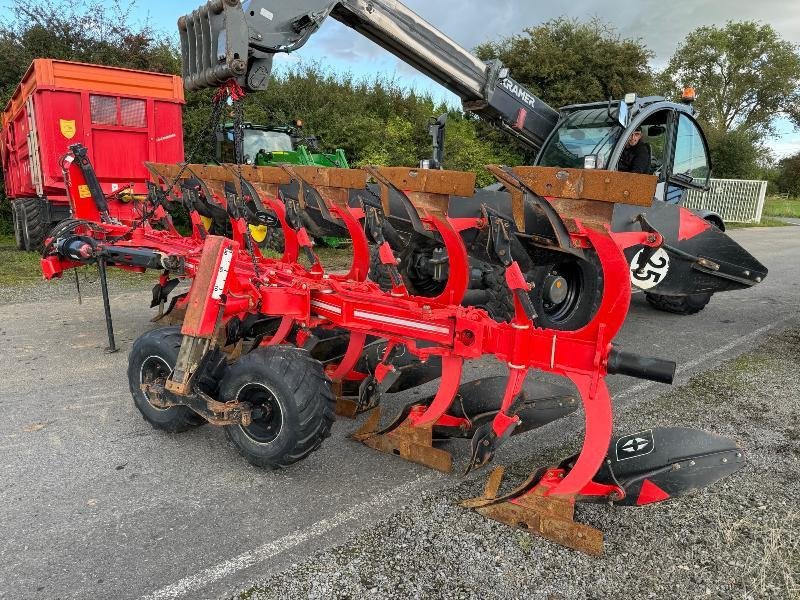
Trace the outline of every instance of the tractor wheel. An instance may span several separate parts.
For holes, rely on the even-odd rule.
[[[693,315],[703,310],[711,300],[713,293],[702,293],[678,296],[665,296],[652,293],[644,293],[649,304],[658,310],[681,315]]]
[[[249,426],[233,425],[225,428],[228,437],[247,460],[256,467],[273,468],[286,467],[305,458],[318,448],[329,434],[335,418],[335,402],[330,383],[320,363],[312,358],[307,351],[290,346],[261,347],[239,359],[229,367],[220,387],[220,401],[225,402],[235,401],[248,402],[253,408],[253,420]]]
[[[24,245],[24,249],[30,251],[40,251],[51,224],[47,219],[46,200],[39,198],[28,198],[16,201],[18,217],[22,234],[22,240]]]
[[[368,276],[369,279],[378,285],[384,291],[390,291],[392,288],[391,278],[381,262],[379,256],[379,247],[376,245],[370,245],[370,266]]]
[[[501,267],[496,267],[487,263],[481,263],[481,267],[483,271],[482,280],[486,294],[484,300],[474,305],[478,308],[482,308],[496,321],[502,322],[511,320],[514,315],[514,305],[513,300],[505,279],[505,270]],[[471,260],[471,265],[474,267],[478,261]]]
[[[205,419],[185,406],[176,406],[168,408],[159,408],[150,403],[147,393],[140,387],[145,383],[164,383],[170,375],[176,363],[182,339],[180,327],[169,327],[151,331],[138,338],[134,344],[129,357],[128,376],[130,389],[135,405],[142,415],[154,428],[172,433],[177,433],[189,430],[205,423]]]
[[[20,210],[19,210],[17,202],[12,201],[11,203],[13,230],[14,228],[15,245],[18,250],[25,250],[24,233],[23,224],[22,226]]]
[[[273,251],[282,254],[285,248],[284,234],[282,229],[279,225],[278,227],[267,227],[266,235],[259,242],[259,238],[254,235],[253,238],[262,252],[267,251]]]
[[[278,226],[279,227],[272,227],[268,228],[268,232],[264,243],[265,247],[280,253],[283,253],[285,249],[285,242],[284,233],[282,227]]]

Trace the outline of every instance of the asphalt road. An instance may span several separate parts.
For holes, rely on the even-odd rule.
[[[88,298],[80,307],[71,299],[0,306],[0,406],[4,417],[0,422],[0,598],[212,598],[222,596],[249,580],[286,567],[320,547],[336,543],[373,520],[391,514],[425,489],[455,486],[458,475],[441,475],[372,450],[345,439],[355,423],[338,421],[331,438],[308,460],[284,472],[264,472],[247,465],[227,443],[223,432],[208,426],[174,437],[152,430],[132,406],[125,376],[127,353],[133,340],[149,328],[146,292],[125,292],[113,297],[121,353],[104,355],[105,336],[100,299]],[[628,349],[679,361],[681,381],[753,346],[755,341],[800,314],[800,227],[736,230],[732,236],[770,268],[769,278],[757,288],[719,295],[700,316],[680,317],[651,311],[641,294],[635,296],[631,313],[619,341]],[[573,418],[516,439],[500,450],[495,461],[536,454],[537,449],[581,432],[579,418]],[[644,402],[664,388],[616,376],[610,382],[617,402]],[[466,370],[471,378],[498,371],[496,365],[482,363]],[[455,447],[460,467],[466,459],[467,446]]]

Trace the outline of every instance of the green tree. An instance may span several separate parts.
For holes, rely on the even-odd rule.
[[[771,158],[765,142],[773,134],[776,120],[785,116],[800,126],[800,53],[797,46],[780,38],[771,25],[749,22],[729,22],[723,27],[701,27],[691,33],[677,50],[660,79],[665,95],[677,95],[684,86],[695,86],[698,92],[696,107],[709,140],[715,176],[727,178],[751,178],[763,176],[765,165]]]
[[[415,165],[430,154],[431,142],[426,130],[429,117],[448,111],[448,106],[439,105],[430,97],[405,88],[394,79],[361,80],[347,74],[336,74],[317,64],[300,64],[294,68],[276,73],[266,91],[248,96],[245,101],[245,119],[258,124],[286,124],[302,118],[307,132],[321,138],[325,148],[343,148],[352,164]],[[13,19],[0,24],[0,90],[4,103],[11,95],[34,58],[45,57],[172,73],[180,73],[180,54],[172,38],[157,35],[148,25],[132,23],[130,5],[120,5],[109,9],[98,3],[81,7],[74,5],[66,8],[50,1],[33,5],[17,0],[13,6]],[[494,180],[482,167],[489,163],[518,164],[523,158],[508,138],[459,111],[451,110],[448,134],[446,168],[479,171],[479,182],[486,185]],[[214,155],[214,140],[209,131],[212,90],[188,93],[184,110],[184,138],[188,156],[195,162],[210,162]],[[0,230],[9,231],[9,204],[0,200]],[[224,110],[223,120],[230,121],[233,116]]]
[[[775,182],[780,192],[789,194],[795,197],[800,197],[800,152],[791,156],[784,158],[778,162],[776,170],[776,178]]]
[[[726,132],[710,128],[706,128],[714,175],[718,178],[739,179],[758,179],[762,177],[766,163],[771,156],[769,150],[758,135],[752,132],[737,130]]]
[[[34,58],[43,57],[177,74],[180,70],[180,55],[171,39],[159,34],[147,23],[134,23],[130,14],[135,4],[118,2],[110,8],[97,1],[81,6],[48,1],[36,3],[14,0],[9,8],[13,18],[0,24],[0,90],[5,104]]]
[[[738,131],[753,132],[762,136],[772,133],[775,120],[781,116],[787,116],[800,126],[800,54],[796,45],[781,38],[771,26],[748,21],[744,22],[729,22],[723,27],[708,26],[699,28],[691,33],[670,60],[665,74],[674,91],[690,85],[698,89],[697,107],[704,121],[711,127],[720,132]]]
[[[648,95],[653,87],[653,73],[648,61],[654,56],[642,40],[622,38],[612,26],[597,19],[582,23],[562,17],[496,42],[488,42],[477,47],[476,54],[483,60],[498,58],[510,69],[513,77],[550,105],[557,107],[575,103],[606,100],[610,97],[619,98],[630,91]]]
[[[14,0],[7,11],[12,17],[0,23],[0,101],[4,108],[34,58],[52,58],[171,73],[180,72],[180,54],[170,39],[158,33],[146,23],[134,23],[131,17],[133,4],[119,2],[110,8],[99,2],[81,6],[50,1],[36,3]],[[0,186],[0,233],[10,233],[10,207]]]

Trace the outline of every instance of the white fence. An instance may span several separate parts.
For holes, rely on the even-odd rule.
[[[684,204],[689,208],[710,210],[720,214],[725,222],[740,223],[757,223],[761,221],[767,187],[767,181],[757,181],[722,179],[711,179],[710,188],[708,192],[689,190]]]

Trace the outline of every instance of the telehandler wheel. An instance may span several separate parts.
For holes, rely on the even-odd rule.
[[[168,327],[147,332],[135,341],[129,357],[128,376],[130,389],[135,405],[142,415],[154,428],[172,433],[177,433],[186,431],[206,423],[204,419],[187,407],[183,406],[160,408],[151,404],[147,393],[140,388],[143,383],[165,383],[176,363],[182,338],[180,327]]]
[[[678,296],[667,296],[651,293],[644,293],[649,304],[658,310],[675,314],[684,315],[692,315],[701,311],[707,306],[711,299],[714,293],[702,293]]]
[[[282,468],[304,459],[320,446],[324,439],[329,436],[335,417],[335,402],[330,383],[320,362],[313,359],[307,351],[289,346],[260,347],[230,365],[221,383],[219,399],[223,402],[237,401],[248,402],[253,408],[253,420],[249,426],[234,425],[224,428],[229,438],[249,463],[261,468]]]

